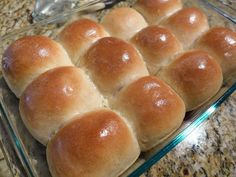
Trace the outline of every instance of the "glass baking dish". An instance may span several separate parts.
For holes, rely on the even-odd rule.
[[[227,18],[228,18],[234,22],[235,24],[236,22],[236,1],[234,0],[208,0],[207,2],[209,6],[210,6],[218,12],[222,14]]]
[[[0,101],[1,105],[0,109],[1,117],[1,121],[6,132],[6,137],[12,142],[6,145],[5,150],[13,147],[15,151],[12,155],[8,155],[8,161],[15,161],[14,168],[18,169],[20,176],[25,176],[26,173],[30,177],[50,177],[47,165],[45,151],[45,147],[38,143],[29,133],[26,129],[21,120],[18,109],[18,100],[8,88],[2,76],[0,76]],[[159,160],[168,152],[184,139],[216,110],[224,100],[232,94],[236,89],[236,72],[234,72],[227,78],[225,78],[221,89],[212,99],[196,110],[191,112],[188,112],[181,127],[163,142],[147,152],[141,154],[139,158],[134,165],[127,170],[122,176],[139,176]],[[65,21],[68,22],[80,15],[88,15],[99,20],[104,13],[104,10],[100,10],[93,13],[90,11],[95,7],[93,6],[101,1],[95,1],[83,5],[78,8],[40,22],[35,24],[13,32],[0,38],[1,43],[0,46],[0,54],[1,56],[8,45],[15,40],[26,35],[36,35],[34,34],[50,36],[55,39],[62,27],[66,25]],[[232,29],[236,32],[236,26],[233,20],[227,15],[226,17],[224,13],[218,13],[212,5],[209,6],[209,3],[203,0],[198,1],[192,0],[182,0],[185,7],[190,6],[195,6],[203,10],[208,17],[210,26],[224,26]],[[127,6],[132,5],[132,0],[118,3],[116,6]],[[18,165],[16,161],[21,162]],[[102,7],[101,2],[99,7]]]

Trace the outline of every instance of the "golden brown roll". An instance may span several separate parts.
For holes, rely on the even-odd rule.
[[[125,7],[121,7],[123,8],[117,8],[112,10],[105,15],[102,19],[101,23],[110,34],[112,36],[120,38],[126,40],[131,38],[135,33],[139,31],[143,28],[147,26],[147,24],[145,20],[142,16],[141,14],[140,14],[135,10],[131,8]]]
[[[5,51],[3,55],[2,64],[2,69],[5,80],[10,88],[18,98],[20,96],[28,84],[30,83],[38,76],[42,73],[50,69],[61,66],[67,66],[72,65],[71,61],[63,47],[61,45],[49,38],[44,36],[27,36],[13,42]]]
[[[163,20],[164,19],[176,12],[182,8],[182,4],[181,0],[139,0],[135,3],[134,8],[142,14],[149,23],[150,24],[157,24]]]
[[[145,64],[140,57],[140,56],[134,47],[130,44],[120,39],[112,37],[106,37],[99,40],[93,45],[89,49],[85,54],[81,62],[81,67],[87,72],[98,87],[105,95],[109,95],[113,94],[124,86],[137,79],[148,74]]]
[[[113,107],[123,113],[130,123],[134,128],[136,132],[141,149],[143,151],[149,150],[164,139],[174,131],[180,126],[183,120],[185,113],[185,106],[183,101],[168,85],[158,78],[154,76],[147,76],[143,77],[132,83],[125,88],[118,94],[117,99],[112,103]]]
[[[64,46],[68,53],[74,64],[78,64],[77,63],[81,55],[90,47],[92,43],[99,39],[103,37],[108,36],[107,32],[104,30],[103,26],[89,19],[79,19],[67,25],[60,33],[58,37],[61,44]]]
[[[32,135],[36,139],[43,144],[46,144],[52,134],[64,123],[70,119],[77,114],[79,114],[93,110],[97,108],[102,107],[102,96],[98,92],[95,87],[90,81],[87,76],[83,73],[81,69],[74,67],[59,67],[48,71],[42,74],[27,87],[20,98],[19,106],[21,117],[24,123]]]
[[[131,165],[132,165],[139,155],[140,151],[136,138],[130,129],[120,116],[109,110],[104,109],[84,114],[81,116],[76,116],[75,119],[63,127],[49,143],[47,147],[47,159],[50,171],[53,177],[117,177]]]
[[[197,47],[202,49],[206,51],[215,58],[220,65],[221,65],[224,75],[226,75],[235,71],[236,67],[236,32],[233,31],[229,29],[222,27],[216,27],[211,29],[210,29],[200,40]]]
[[[163,26],[171,30],[182,43],[185,49],[186,48],[187,48],[193,44],[193,42],[205,32],[209,29],[208,22],[206,15],[199,9],[194,7],[189,7],[191,8],[185,8],[181,10],[174,14],[164,21],[163,20],[162,26]]]
[[[222,71],[218,63],[207,53],[203,51],[199,50],[194,50],[185,53],[176,59],[160,73],[160,77],[165,81],[181,96],[185,103],[187,111],[193,110],[201,105],[217,93],[220,88],[222,84]]]
[[[182,51],[182,45],[174,35],[167,29],[154,25],[145,28],[139,32],[133,37],[131,41],[138,49],[142,55],[147,64],[150,74],[155,74],[160,68],[168,63],[174,56]]]

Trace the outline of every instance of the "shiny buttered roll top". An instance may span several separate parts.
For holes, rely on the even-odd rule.
[[[142,14],[145,18],[149,24],[157,24],[169,16],[173,14],[182,8],[182,4],[181,0],[136,0],[138,1],[134,4],[134,8]]]
[[[111,37],[106,37],[97,41],[95,44],[90,47],[83,57],[80,65],[92,79],[98,87],[102,93],[108,96],[112,95],[119,90],[124,86],[139,78],[148,74],[145,64],[142,60],[141,57],[135,48],[129,43],[117,38]]]
[[[223,78],[221,69],[219,64],[207,53],[203,51],[199,50],[192,50],[194,51],[189,51],[183,54],[176,59],[171,63],[164,69],[159,73],[160,77],[166,82],[181,96],[185,103],[187,111],[193,110],[198,107],[204,103],[217,93],[221,87]]]
[[[216,27],[211,29],[203,36],[202,36],[198,43],[196,47],[200,48],[204,50],[213,56],[220,65],[221,65],[224,76],[226,76],[236,70],[236,32],[233,31],[229,29],[222,27]]]
[[[161,142],[172,133],[181,125],[185,115],[185,106],[183,100],[176,94],[174,90],[161,80],[154,76],[147,76],[141,78],[124,88],[118,95],[116,100],[112,103],[112,107],[122,112],[125,117],[132,126],[135,131],[142,151],[146,151],[150,149]]]
[[[108,33],[104,30],[103,26],[90,19],[79,19],[69,24],[62,30],[58,36],[59,42],[64,46],[68,53],[73,63],[77,65],[77,62],[78,64],[80,58],[83,54],[92,44],[94,42],[99,39],[103,37],[108,36]]]
[[[109,33],[112,36],[120,38],[126,40],[130,39],[132,36],[143,28],[147,26],[147,24],[145,20],[141,14],[140,14],[135,10],[131,8],[125,7],[121,7],[123,8],[118,8],[114,9],[109,12],[102,18],[101,23]]]
[[[2,70],[5,80],[12,91],[17,97],[20,97],[25,88],[37,77],[42,73],[50,69],[61,66],[68,66],[73,65],[69,57],[64,49],[60,44],[49,38],[44,36],[27,36],[13,42],[5,51],[3,55],[2,62]]]
[[[41,75],[30,84],[25,90],[20,98],[19,108],[21,117],[24,123],[32,135],[40,142],[45,145],[51,137],[54,132],[67,121],[69,120],[77,114],[80,114],[86,112],[102,107],[102,96],[98,92],[93,84],[80,68],[73,67],[60,67],[53,69],[46,72]]]
[[[171,30],[176,36],[182,44],[184,48],[187,48],[191,46],[196,39],[197,39],[205,32],[209,29],[208,22],[208,20],[206,16],[200,9],[193,7],[188,7],[190,8],[185,8],[177,12],[161,23],[161,25]]]
[[[139,146],[135,137],[132,131],[122,118],[114,112],[108,109],[103,109],[84,114],[81,116],[77,116],[70,122],[63,127],[49,143],[47,147],[47,158],[49,167],[53,177],[116,177],[126,170],[129,166],[133,164],[140,154]]]
[[[152,26],[147,27],[142,30],[135,35],[131,40],[131,41],[141,53],[147,65],[149,71],[151,75],[153,75],[158,72],[160,68],[170,62],[170,61],[174,56],[182,51],[182,45],[171,31],[165,28],[160,27],[156,25],[152,25]]]

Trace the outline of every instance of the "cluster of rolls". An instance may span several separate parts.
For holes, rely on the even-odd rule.
[[[180,127],[186,112],[197,108],[217,93],[222,84],[223,76],[233,71],[236,67],[236,33],[223,27],[216,27],[209,30],[207,18],[202,11],[194,7],[184,9],[180,0],[138,0],[132,8],[124,7],[111,10],[103,18],[100,24],[90,19],[79,19],[66,26],[58,36],[58,42],[44,36],[30,36],[24,37],[12,43],[6,50],[3,56],[2,65],[3,75],[9,87],[19,99],[19,108],[22,120],[32,136],[47,147],[47,159],[50,171],[53,177],[96,177],[114,177],[119,175],[135,162],[141,151],[147,151],[162,141]]]

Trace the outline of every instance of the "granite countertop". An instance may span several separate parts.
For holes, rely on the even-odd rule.
[[[236,101],[236,92],[230,96],[227,101],[223,103],[213,116],[212,116],[199,127],[195,130],[183,141],[179,144],[171,151],[143,175],[141,177],[174,176],[229,176],[236,177]],[[1,36],[12,30],[29,24],[29,15],[33,8],[34,1],[26,0],[19,1],[11,0],[0,0],[0,34]],[[11,164],[5,160],[2,152],[0,149],[0,177],[4,177],[17,176],[17,170],[9,170],[7,163]],[[4,135],[0,135],[0,139],[1,140]],[[0,142],[0,147],[2,147],[2,142]]]

